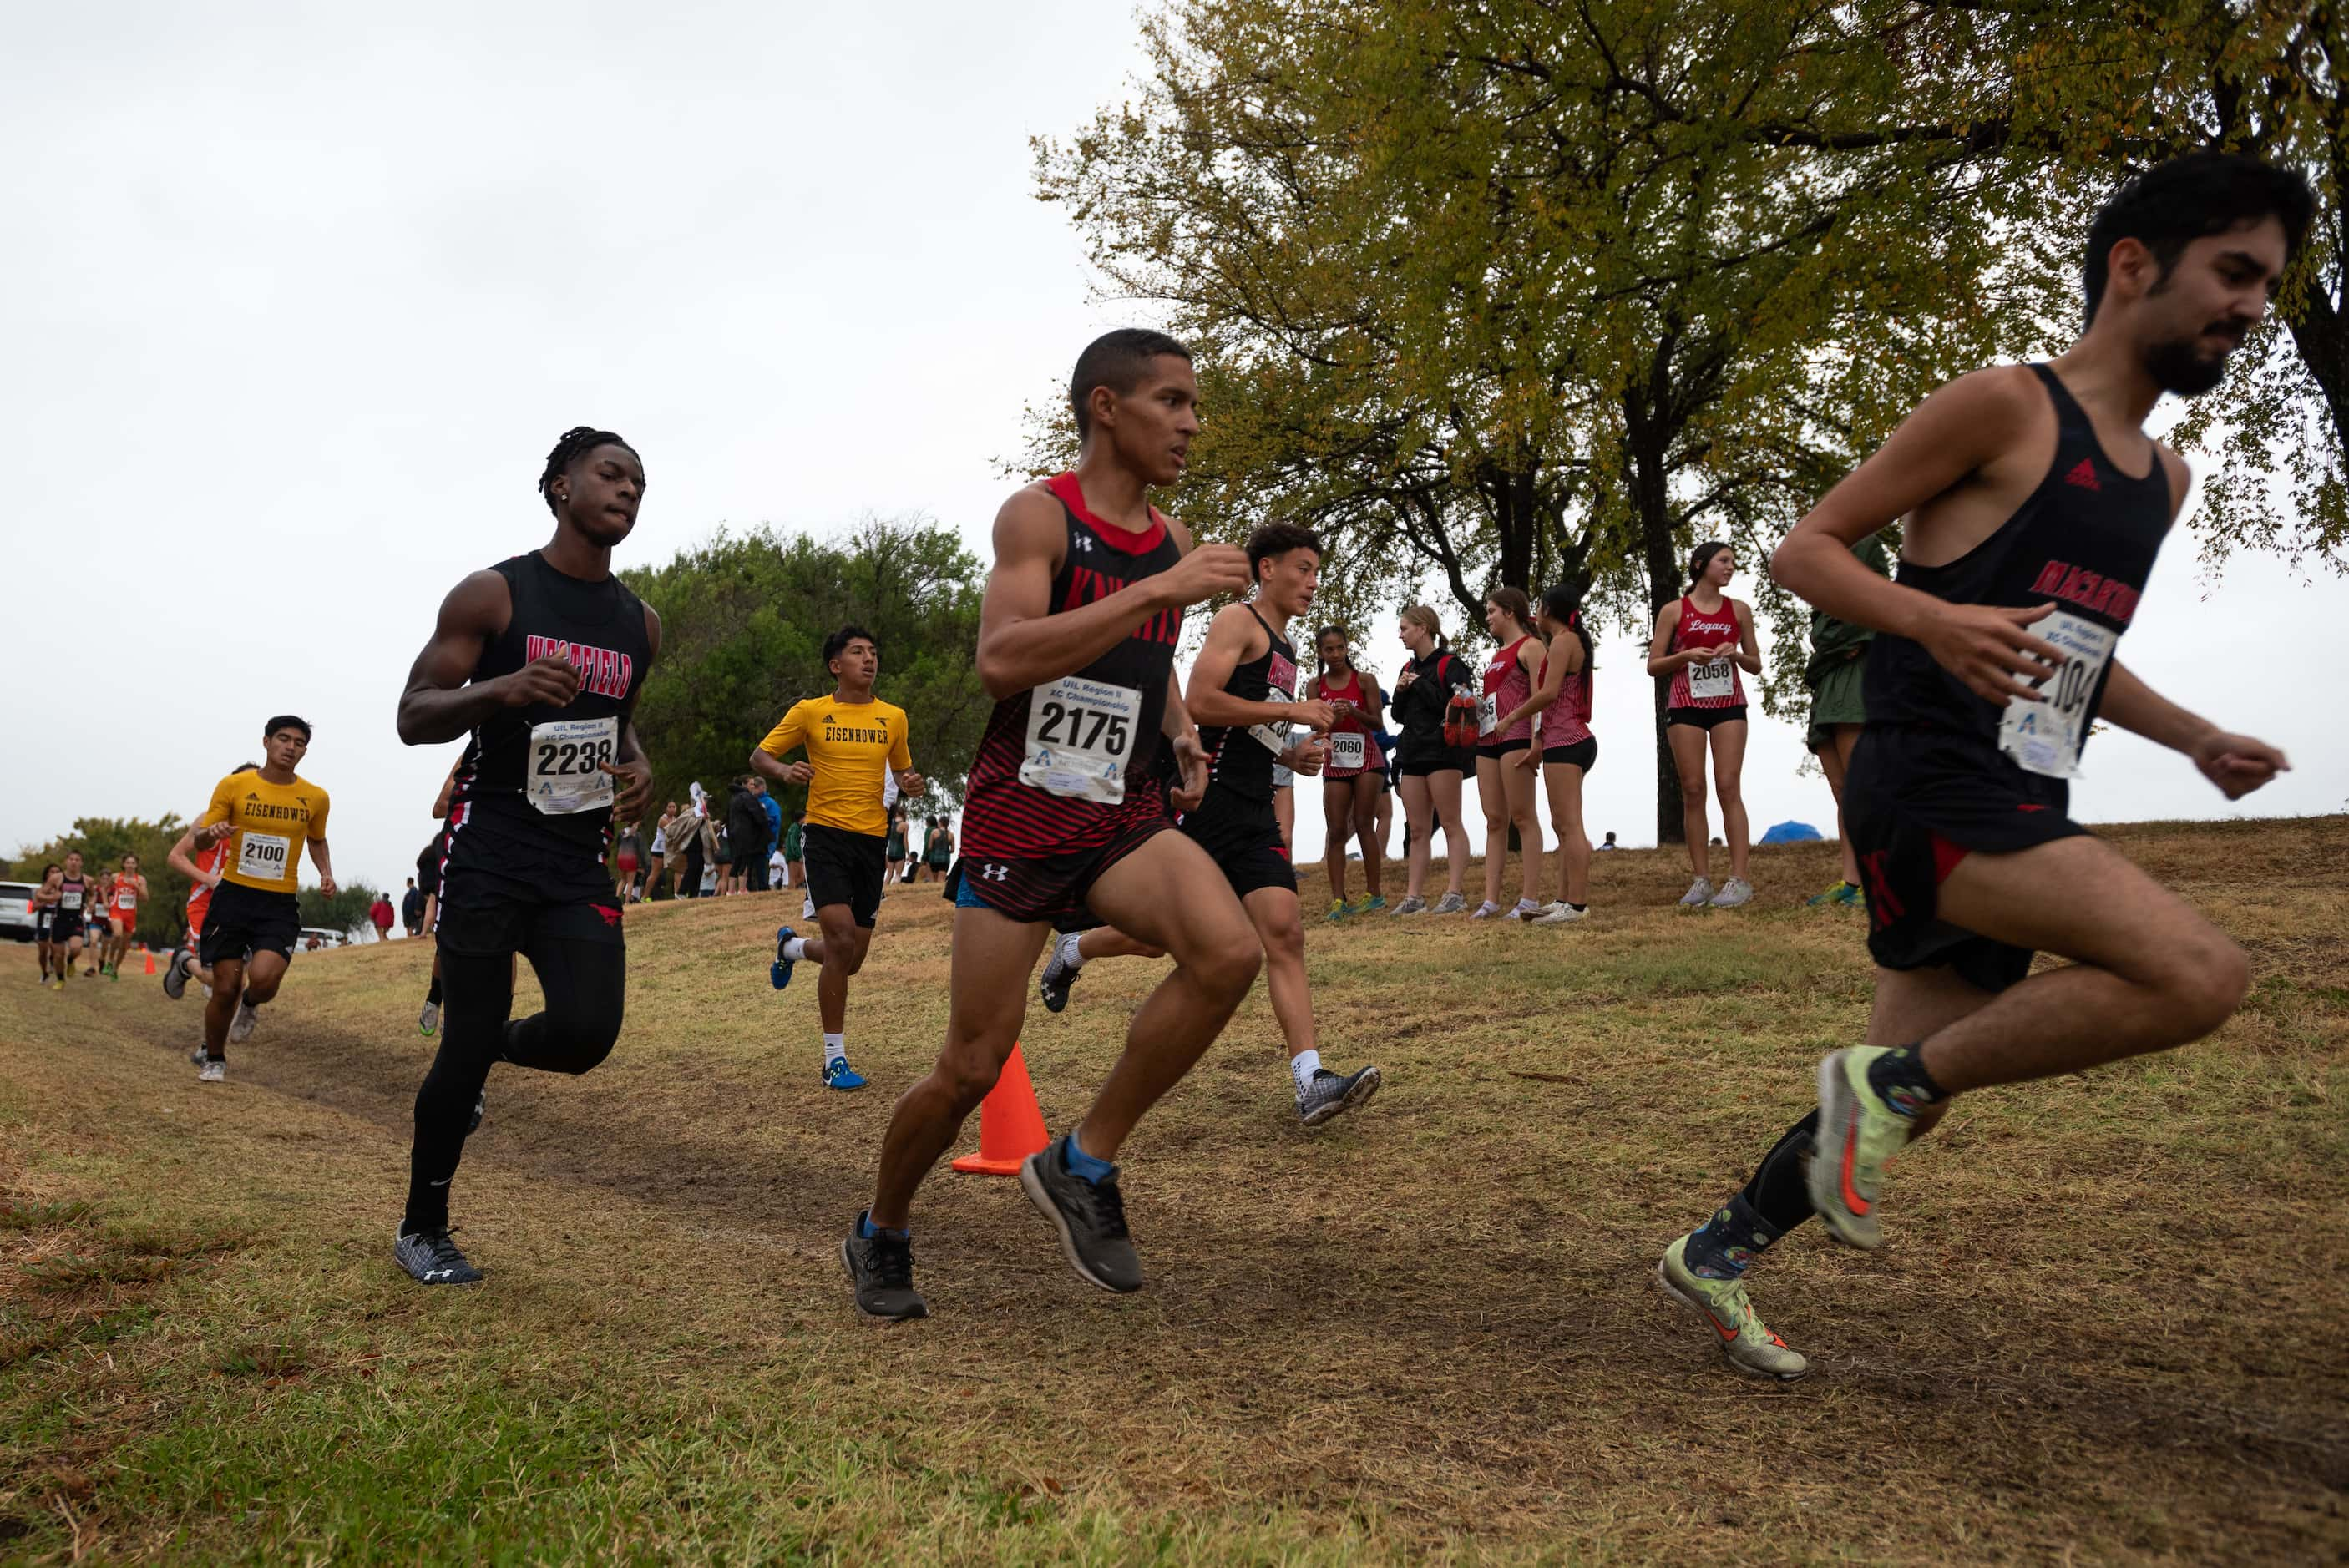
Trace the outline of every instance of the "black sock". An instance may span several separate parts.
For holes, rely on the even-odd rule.
[[[426,999],[427,1005],[437,1006],[442,1003],[442,984],[440,976],[436,973],[430,980]]]
[[[1802,1164],[1810,1152],[1819,1116],[1816,1109],[1783,1134],[1756,1168],[1746,1185],[1690,1237],[1683,1257],[1692,1271],[1709,1278],[1735,1278],[1742,1274],[1754,1258],[1813,1213]]]
[[[1892,1111],[1911,1119],[1922,1109],[1949,1097],[1935,1082],[1921,1061],[1921,1045],[1887,1050],[1868,1065],[1868,1085]]]

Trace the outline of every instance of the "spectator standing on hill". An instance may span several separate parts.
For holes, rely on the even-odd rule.
[[[388,940],[388,934],[396,920],[396,913],[387,895],[380,892],[368,912],[370,923],[374,926],[378,942]]]
[[[1859,869],[1843,816],[1844,779],[1866,717],[1863,682],[1865,655],[1874,634],[1870,628],[1838,619],[1814,606],[1810,615],[1810,655],[1803,678],[1813,698],[1806,747],[1817,758],[1836,801],[1843,871],[1840,882],[1806,901],[1811,906],[1852,905],[1859,903]],[[1889,555],[1882,537],[1872,533],[1852,548],[1852,553],[1879,577],[1891,576]]]
[[[411,938],[419,937],[422,934],[425,895],[418,886],[415,877],[408,877],[401,909],[401,919],[407,934]]]

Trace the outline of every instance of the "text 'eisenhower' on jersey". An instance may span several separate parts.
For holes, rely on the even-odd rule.
[[[1068,567],[1068,584],[1062,602],[1055,608],[1058,613],[1067,613],[1109,597],[1129,586],[1128,579],[1072,562]],[[1161,611],[1143,621],[1131,634],[1133,639],[1178,646],[1185,613],[1177,608]]]
[[[2125,626],[2131,623],[2141,596],[2139,590],[2121,581],[2062,562],[2049,559],[2034,581],[2032,593],[2052,596],[2111,618]]]
[[[532,634],[526,637],[525,658],[527,663],[552,656],[567,659],[579,674],[584,690],[604,696],[622,700],[627,696],[633,679],[633,661],[625,653]]]

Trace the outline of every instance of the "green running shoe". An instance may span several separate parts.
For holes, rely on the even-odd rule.
[[[1333,923],[1343,921],[1350,912],[1350,905],[1343,900],[1332,899],[1326,916],[1327,920]]]
[[[1788,1347],[1754,1312],[1742,1279],[1713,1280],[1699,1276],[1687,1267],[1683,1256],[1690,1237],[1684,1234],[1667,1248],[1657,1266],[1658,1284],[1669,1295],[1705,1315],[1729,1363],[1742,1371],[1786,1382],[1801,1377],[1810,1369],[1806,1357]]]
[[[1806,901],[1807,907],[1816,907],[1834,905],[1847,906],[1857,901],[1857,889],[1851,883],[1840,880],[1822,892],[1812,896]]]
[[[1388,908],[1387,902],[1382,895],[1370,894],[1349,907],[1349,913],[1359,915],[1376,913]]]
[[[1868,1066],[1888,1047],[1862,1047],[1837,1050],[1824,1058],[1817,1068],[1821,1119],[1814,1152],[1806,1166],[1806,1183],[1816,1212],[1836,1239],[1866,1251],[1880,1245],[1881,1233],[1876,1208],[1887,1164],[1908,1141],[1911,1122],[1885,1106],[1868,1082]]]

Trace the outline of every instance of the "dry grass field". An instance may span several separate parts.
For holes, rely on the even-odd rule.
[[[609,1064],[577,1081],[501,1068],[459,1182],[455,1212],[484,1287],[426,1292],[391,1264],[413,1093],[431,1048],[415,1031],[428,949],[402,944],[302,958],[223,1087],[199,1087],[184,1057],[199,1017],[140,977],[36,990],[29,949],[0,953],[0,1555],[90,1560],[1246,1562],[2335,1562],[2349,1560],[2349,819],[2114,829],[2121,846],[2208,910],[2251,951],[2258,980],[2246,1010],[2216,1038],[2175,1055],[1969,1099],[1896,1172],[1882,1253],[1849,1253],[1805,1226],[1754,1269],[1759,1306],[1817,1370],[1785,1387],[1732,1375],[1702,1323],[1653,1288],[1652,1264],[1807,1103],[1816,1057],[1861,1033],[1868,989],[1858,914],[1799,907],[1834,872],[1830,845],[1757,851],[1758,901],[1744,912],[1677,912],[1686,872],[1661,852],[1601,857],[1590,923],[1534,930],[1449,919],[1314,926],[1309,954],[1328,1057],[1385,1066],[1381,1097],[1318,1135],[1297,1129],[1261,985],[1216,1049],[1128,1146],[1125,1190],[1150,1287],[1115,1299],[1079,1283],[1012,1181],[938,1174],[916,1215],[928,1322],[885,1328],[854,1315],[836,1260],[896,1090],[923,1071],[941,1033],[948,912],[931,888],[893,894],[849,1020],[862,1096],[821,1088],[812,973],[779,996],[764,977],[772,929],[796,893],[632,911],[628,1027]],[[1031,1010],[1024,1046],[1051,1127],[1079,1112],[1159,965],[1093,966],[1063,1016]]]

